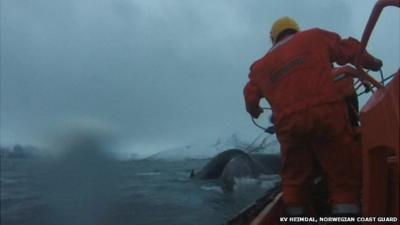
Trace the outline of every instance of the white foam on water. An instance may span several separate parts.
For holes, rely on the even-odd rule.
[[[279,175],[263,175],[257,178],[245,177],[239,178],[235,178],[235,181],[234,190],[238,191],[243,189],[245,189],[243,190],[256,188],[257,189],[261,188],[262,189],[269,189],[274,187],[280,182],[280,178]]]
[[[263,174],[259,176],[259,179],[264,180],[279,180],[281,179],[279,175],[277,174],[273,174],[267,175]]]
[[[261,188],[266,189],[270,189],[276,186],[279,182],[278,180],[276,181],[261,181],[260,186]]]
[[[201,189],[208,191],[214,191],[212,192],[222,193],[224,192],[222,188],[220,186],[212,185],[210,186],[205,185],[201,186]]]
[[[235,180],[235,184],[240,185],[251,185],[259,183],[259,179],[255,178],[247,177],[242,177],[238,178],[234,178]]]

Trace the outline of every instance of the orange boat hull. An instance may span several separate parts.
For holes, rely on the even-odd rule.
[[[363,208],[363,214],[366,216],[395,216],[399,217],[399,74],[396,75],[386,88],[380,89],[374,94],[363,108],[361,112],[362,135],[363,155],[363,194],[362,198]]]

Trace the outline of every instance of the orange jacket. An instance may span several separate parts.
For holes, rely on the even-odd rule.
[[[343,99],[350,96],[357,95],[355,88],[354,89],[353,78],[350,76],[348,76],[343,79],[339,80],[335,82],[336,89],[339,95],[342,96],[342,100]]]
[[[253,63],[249,77],[249,81],[244,89],[245,102],[247,111],[254,117],[257,117],[260,111],[259,104],[260,99],[265,97],[270,104],[274,114],[275,124],[278,126],[283,117],[299,110],[316,105],[337,101],[342,98],[338,93],[334,85],[334,79],[331,74],[333,62],[343,65],[349,63],[354,63],[356,55],[360,47],[359,42],[352,38],[342,39],[338,34],[319,29],[312,29],[294,34],[285,38],[276,44],[269,50],[265,56]],[[379,69],[381,62],[370,55],[366,51],[361,60],[362,65],[366,68],[375,70]]]

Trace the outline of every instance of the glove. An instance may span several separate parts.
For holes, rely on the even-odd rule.
[[[382,60],[378,59],[379,58],[374,58],[374,59],[373,63],[372,63],[370,68],[368,69],[371,69],[373,71],[379,71],[383,65],[383,64]]]
[[[276,133],[276,131],[275,126],[271,126],[266,129],[265,130],[266,133],[272,134]]]
[[[374,71],[379,71],[383,65],[382,60],[379,59],[373,56],[366,51],[365,51],[361,58],[361,65],[366,69]]]
[[[263,114],[263,109],[259,107],[257,109],[251,112],[251,116],[254,118],[258,118],[259,117],[262,112]]]

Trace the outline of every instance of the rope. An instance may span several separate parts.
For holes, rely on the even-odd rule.
[[[254,140],[245,150],[246,152],[251,153],[255,152],[258,150],[255,148],[255,144],[260,137],[265,133],[271,134],[262,142],[266,142],[275,132],[275,130],[274,126],[266,127],[264,127],[258,124],[252,116],[251,119],[251,120],[255,126],[263,130],[264,132],[258,135]],[[272,108],[270,107],[261,107],[261,109],[266,110],[271,110],[272,112]],[[248,150],[251,148],[253,148],[253,150]]]
[[[395,73],[385,78],[383,81],[384,82],[392,78],[397,74]]]
[[[380,68],[379,70],[381,78],[381,82],[384,87],[384,85],[385,80],[382,69]]]
[[[249,146],[248,144],[248,147],[243,151],[250,152],[252,152],[248,150],[251,148],[253,148],[256,142],[264,133],[260,133],[253,141]]]
[[[370,92],[374,92],[375,91],[371,88],[367,86],[365,86],[365,90],[357,94],[357,96],[361,96],[362,95]]]
[[[251,119],[254,125],[261,129],[265,132],[267,132],[267,128],[262,126],[257,123],[253,117],[251,117]]]
[[[381,79],[381,82],[380,83],[384,86],[385,86],[385,82],[390,79],[394,77],[397,74],[395,73],[385,78],[383,74],[383,70],[381,68],[379,71]],[[371,88],[367,88],[362,92],[357,95],[360,96],[371,91],[373,92],[375,91]],[[356,87],[356,91],[361,85],[360,83],[360,85]]]
[[[258,124],[252,116],[251,119],[254,125],[259,128],[263,130],[266,133],[273,134],[275,133],[275,129],[274,126],[266,127],[264,127]],[[272,108],[270,107],[261,107],[261,109],[266,110],[271,110],[272,112]]]
[[[258,151],[258,149],[254,148],[252,148],[254,149],[246,152],[251,153],[253,153]],[[265,138],[263,142],[265,142],[269,140],[272,136],[273,135],[269,135],[266,139]],[[263,134],[262,132],[259,136],[262,134]]]

